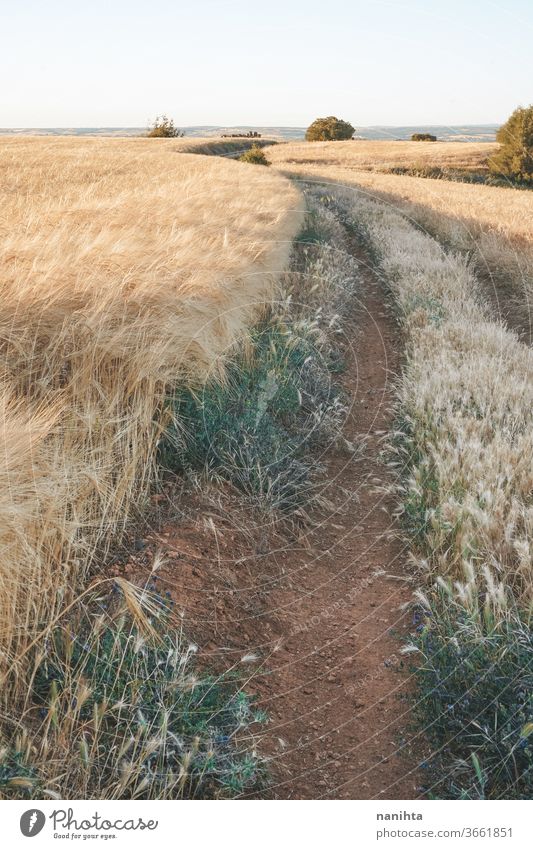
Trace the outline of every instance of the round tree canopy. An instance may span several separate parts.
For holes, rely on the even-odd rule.
[[[307,129],[305,137],[307,141],[321,141],[344,140],[351,139],[356,129],[350,123],[337,118],[333,116],[328,117],[316,119]]]

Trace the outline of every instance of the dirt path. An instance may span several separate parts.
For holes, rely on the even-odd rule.
[[[257,694],[270,719],[259,749],[270,757],[271,786],[267,794],[278,798],[319,799],[417,798],[420,776],[405,737],[410,718],[406,695],[407,675],[402,663],[400,638],[411,625],[401,606],[413,597],[406,557],[396,533],[395,498],[382,490],[393,483],[393,472],[382,462],[383,434],[391,428],[395,377],[399,372],[401,342],[396,324],[388,310],[380,283],[358,255],[363,284],[346,340],[347,367],[342,380],[351,404],[344,435],[363,451],[353,454],[332,449],[320,460],[327,466],[322,494],[331,502],[325,519],[301,535],[276,534],[269,528],[253,528],[230,494],[214,491],[210,500],[195,505],[190,491],[180,500],[172,483],[167,493],[169,505],[178,502],[178,513],[155,532],[146,531],[140,554],[132,556],[124,571],[140,581],[157,549],[165,562],[158,572],[158,586],[171,593],[183,615],[185,632],[193,637],[210,664],[238,665],[243,654],[257,656],[262,666],[244,666],[243,687]],[[185,513],[178,514],[182,503],[188,504]]]
[[[270,607],[278,608],[283,642],[267,679],[260,683],[264,706],[276,720],[270,733],[277,781],[272,792],[280,798],[415,798],[418,794],[413,758],[400,743],[407,723],[406,674],[402,674],[399,636],[409,627],[400,607],[411,598],[405,554],[395,533],[394,498],[383,494],[383,487],[392,484],[392,476],[380,457],[384,434],[391,426],[394,376],[398,374],[401,344],[395,322],[387,312],[382,288],[359,254],[364,283],[353,324],[343,385],[353,400],[344,433],[355,445],[367,440],[363,453],[354,459],[334,455],[329,462],[324,494],[337,506],[337,516],[329,517],[309,535],[310,550],[304,557],[286,556],[287,566],[293,575],[291,596],[282,585],[271,593]]]

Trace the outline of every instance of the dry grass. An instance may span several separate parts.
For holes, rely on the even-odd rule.
[[[0,140],[2,234],[0,343],[2,355],[2,445],[0,523],[3,556],[0,566],[0,670],[20,671],[24,651],[39,628],[53,619],[75,593],[94,558],[120,530],[154,478],[154,453],[164,420],[165,392],[178,382],[201,382],[211,368],[220,371],[221,358],[272,298],[278,273],[286,266],[292,240],[303,219],[300,195],[279,175],[220,159],[176,154],[176,141],[136,139],[17,138]]]
[[[315,179],[357,186],[397,203],[419,205],[438,215],[453,228],[463,230],[465,241],[469,235],[481,232],[503,235],[518,242],[527,242],[531,237],[533,218],[533,193],[490,186],[467,184],[375,172],[386,160],[388,165],[413,164],[415,153],[409,161],[403,147],[395,154],[391,152],[381,153],[379,146],[406,145],[425,147],[429,163],[439,165],[446,159],[463,168],[468,155],[463,148],[485,148],[490,145],[458,143],[363,142],[365,154],[357,154],[359,142],[333,143],[292,144],[280,145],[268,151],[268,155],[273,164],[298,175],[305,174]],[[306,154],[307,148],[314,148],[313,155]]]
[[[256,751],[257,737],[264,716],[241,689],[252,673],[254,655],[235,660],[225,672],[211,674],[197,664],[197,646],[185,639],[181,619],[159,592],[134,587],[123,579],[116,580],[114,594],[101,594],[103,587],[92,587],[33,654],[32,688],[10,727],[0,732],[0,799],[40,798],[78,799],[143,798],[173,799],[192,798],[227,798],[258,788],[264,763]]]
[[[193,153],[205,155],[211,155],[231,158],[235,158],[241,153],[249,149],[253,146],[260,147],[272,146],[277,144],[277,140],[273,138],[229,138],[213,137],[203,138],[195,137],[190,139],[184,138],[180,139],[179,149],[185,153]]]
[[[353,190],[341,189],[336,191],[354,226],[364,233],[400,308],[407,334],[408,356],[400,393],[407,449],[413,458],[412,473],[405,487],[405,502],[409,521],[428,553],[421,565],[433,575],[461,580],[465,574],[492,575],[493,603],[503,605],[509,588],[530,599],[533,586],[533,509],[530,502],[533,489],[531,410],[533,406],[533,350],[519,341],[516,335],[490,319],[475,277],[464,256],[444,252],[434,239],[418,230],[400,213]]]
[[[533,349],[491,316],[473,268],[464,255],[448,251],[389,204],[377,202],[361,191],[328,188],[323,190],[336,199],[345,220],[365,239],[380,276],[389,285],[405,331],[407,354],[398,388],[398,430],[395,436],[403,511],[411,542],[412,558],[426,586],[415,595],[414,619],[418,626],[404,652],[417,652],[415,716],[431,747],[425,786],[430,798],[531,799],[533,772],[528,739],[531,732],[533,649],[531,625],[533,578],[533,483],[531,411],[533,404]]]
[[[427,165],[468,170],[481,170],[486,168],[490,156],[499,146],[495,143],[437,142],[388,141],[356,141],[320,142],[292,142],[280,145],[269,152],[271,161],[277,165],[304,165],[338,167],[349,170],[382,171],[393,167],[404,166]]]
[[[496,187],[381,173],[382,168],[421,162],[424,156],[429,164],[462,168],[474,167],[477,160],[495,148],[489,144],[385,142],[364,142],[293,144],[279,145],[268,152],[269,159],[279,168],[299,177],[357,187],[369,195],[399,206],[408,217],[453,248],[472,254],[478,270],[488,278],[492,286],[511,286],[511,298],[516,299],[524,327],[529,325],[530,306],[533,301],[533,250],[531,243],[533,228],[533,192],[505,187]]]

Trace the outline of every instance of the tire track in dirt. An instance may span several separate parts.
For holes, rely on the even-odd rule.
[[[276,720],[269,734],[275,783],[271,793],[279,798],[417,798],[416,760],[408,750],[407,730],[409,712],[407,675],[402,663],[400,636],[408,631],[409,621],[401,609],[412,597],[407,565],[394,514],[397,505],[394,496],[382,492],[394,483],[394,473],[382,461],[383,434],[392,428],[395,377],[399,374],[402,344],[396,322],[388,310],[382,286],[367,264],[361,251],[356,249],[363,285],[350,330],[352,338],[342,383],[352,401],[343,434],[356,445],[366,438],[363,454],[349,460],[335,452],[329,460],[324,494],[338,509],[337,517],[329,518],[308,534],[309,551],[302,557],[291,557],[290,569],[297,572],[299,586],[293,586],[291,601],[287,608],[287,588],[279,586],[270,595],[270,608],[284,609],[279,628],[283,642],[268,677],[259,680],[262,703]]]

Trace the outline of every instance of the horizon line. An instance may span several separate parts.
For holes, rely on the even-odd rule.
[[[1,126],[0,130],[47,129],[86,129],[90,128],[99,129],[146,129],[146,125],[120,124],[113,125],[101,124],[68,124],[66,125],[35,125]],[[424,126],[458,127],[463,126],[474,126],[481,127],[498,126],[502,123],[497,121],[487,122],[475,122],[469,123],[464,121],[455,123],[441,122],[414,122],[399,124],[361,124],[355,129],[387,129],[401,127]],[[265,123],[249,124],[242,123],[222,124],[212,124],[206,123],[190,124],[180,123],[181,127],[199,128],[204,127],[220,128],[241,127],[277,127],[291,129],[298,129],[305,128],[309,125],[295,124],[269,124]]]

